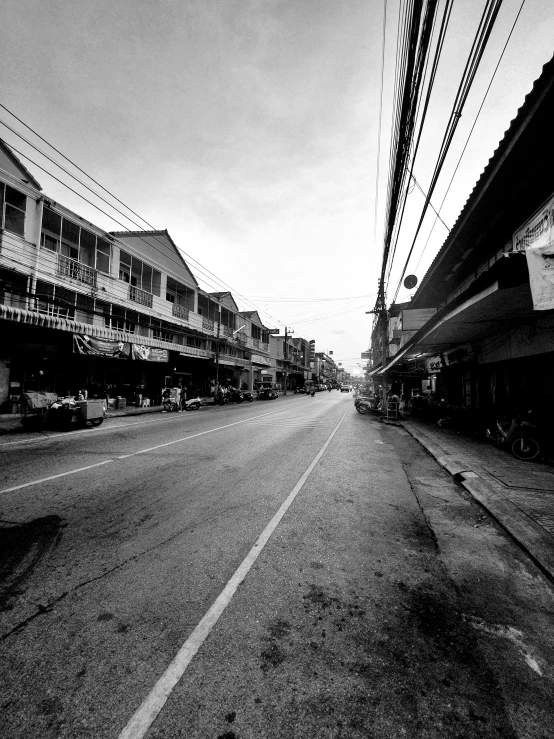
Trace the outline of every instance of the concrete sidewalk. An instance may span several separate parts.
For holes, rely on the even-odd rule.
[[[403,418],[400,424],[426,449],[511,536],[526,552],[549,578],[554,582],[554,468],[544,464],[520,461],[485,441],[464,437],[451,430],[439,428],[414,418]]]

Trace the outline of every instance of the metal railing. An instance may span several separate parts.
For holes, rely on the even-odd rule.
[[[188,309],[181,305],[173,303],[172,306],[172,315],[183,320],[188,321],[189,319],[189,309]]]
[[[149,293],[135,286],[129,285],[129,299],[147,307],[152,308],[153,303],[152,294]]]
[[[202,327],[203,329],[213,331],[214,329],[214,322],[210,319],[206,317],[202,317]]]
[[[71,278],[95,287],[97,286],[97,271],[90,267],[64,255],[58,253],[57,258],[57,275]]]

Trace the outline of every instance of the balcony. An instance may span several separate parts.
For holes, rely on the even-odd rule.
[[[149,293],[137,287],[130,285],[129,288],[129,299],[135,302],[145,306],[151,309],[153,304],[152,294]]]
[[[71,278],[96,288],[97,284],[97,271],[94,269],[62,254],[57,254],[57,275]]]
[[[259,349],[260,347],[260,341],[257,339],[252,338],[252,344],[254,348]]]
[[[185,321],[189,321],[189,310],[183,306],[178,304],[172,303],[172,316],[176,317]]]
[[[202,317],[202,327],[204,330],[213,331],[214,329],[214,323],[211,319],[204,317]]]
[[[231,337],[233,336],[233,329],[226,326],[223,326],[222,328],[223,336],[232,338]]]

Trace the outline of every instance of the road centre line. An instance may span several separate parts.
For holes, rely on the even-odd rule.
[[[235,422],[194,434],[178,439],[124,455],[111,458],[97,463],[43,478],[0,490],[0,495],[12,492],[54,480],[60,478],[93,469],[113,462],[125,460],[129,458],[150,452],[195,438],[221,430],[237,425],[243,424],[255,419],[281,412],[284,409],[277,409],[277,410],[264,414]]]
[[[223,589],[220,594],[184,643],[175,657],[162,675],[158,680],[149,694],[119,735],[117,739],[143,739],[192,660],[209,635],[261,552],[323,455],[337,432],[348,412],[346,411],[309,466],[263,531],[251,549]]]

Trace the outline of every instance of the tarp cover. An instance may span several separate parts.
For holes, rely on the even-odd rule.
[[[30,391],[22,393],[27,403],[29,409],[34,410],[46,408],[58,400],[58,394],[51,392]]]

